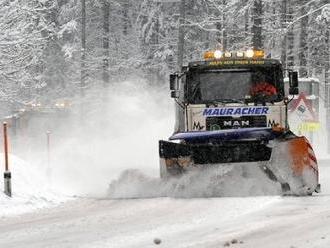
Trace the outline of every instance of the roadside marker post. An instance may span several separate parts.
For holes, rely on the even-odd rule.
[[[46,133],[47,141],[47,166],[46,173],[49,180],[51,179],[51,172],[50,157],[50,141],[51,131],[48,130]]]
[[[8,137],[7,128],[7,124],[5,121],[3,124],[4,146],[4,150],[5,162],[4,183],[4,192],[7,196],[11,197],[12,195],[11,175],[11,173],[9,169],[8,154]]]

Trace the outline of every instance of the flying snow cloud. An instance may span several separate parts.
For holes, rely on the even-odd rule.
[[[104,196],[110,182],[115,179],[124,171],[128,169],[138,169],[151,176],[158,177],[158,139],[166,139],[173,131],[173,103],[170,99],[166,87],[152,86],[141,80],[117,83],[109,87],[106,92],[97,91],[86,97],[89,101],[83,105],[83,116],[79,115],[67,124],[68,128],[61,134],[63,138],[57,138],[58,140],[55,151],[51,155],[52,178],[53,186],[68,194],[95,196]]]
[[[107,88],[96,89],[86,94],[84,103],[76,105],[74,115],[60,124],[58,130],[53,130],[51,137],[51,145],[50,160],[51,174],[50,181],[53,189],[67,195],[119,198],[143,198],[168,196],[173,197],[204,197],[266,195],[279,193],[279,185],[269,180],[262,171],[258,168],[246,178],[246,172],[239,167],[229,171],[225,168],[214,168],[206,171],[189,173],[180,178],[174,178],[166,181],[159,179],[158,139],[167,139],[173,132],[174,120],[174,104],[166,87],[151,85],[142,80],[132,80],[114,84]],[[39,167],[45,172],[45,158]]]
[[[83,116],[79,115],[68,123],[68,129],[63,132],[61,141],[57,143],[56,149],[52,154],[52,179],[53,187],[68,195],[73,195],[95,197],[124,198],[177,197],[205,197],[228,196],[241,196],[275,194],[279,193],[278,185],[268,179],[259,168],[254,170],[250,177],[246,177],[246,171],[239,167],[229,171],[227,167],[210,169],[202,173],[194,171],[180,178],[176,178],[166,181],[159,179],[158,139],[168,139],[173,131],[174,121],[173,101],[169,97],[169,93],[166,87],[149,86],[145,81],[126,81],[111,86],[106,92],[96,91],[88,96],[86,102],[83,106]]]

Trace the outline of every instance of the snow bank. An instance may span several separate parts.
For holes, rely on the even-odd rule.
[[[32,166],[14,155],[9,156],[10,167],[12,175],[12,197],[7,197],[4,193],[3,170],[4,166],[1,162],[0,197],[0,217],[4,216],[20,214],[37,209],[55,205],[68,199],[60,196],[52,192],[49,188],[49,184],[44,176]],[[4,154],[0,154],[0,158],[2,158]]]

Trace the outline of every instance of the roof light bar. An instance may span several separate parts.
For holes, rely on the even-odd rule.
[[[238,51],[234,53],[226,51],[224,52],[220,50],[210,51],[205,52],[204,55],[204,59],[207,60],[219,60],[225,58],[234,58],[232,57],[240,58],[255,59],[260,58],[264,58],[265,54],[263,50],[256,50],[250,49],[246,51]]]

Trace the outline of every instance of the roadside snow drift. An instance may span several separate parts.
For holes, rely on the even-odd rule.
[[[47,207],[55,205],[65,200],[65,198],[53,193],[49,188],[49,183],[43,174],[38,171],[32,166],[14,155],[9,155],[10,168],[12,175],[12,197],[7,197],[4,193],[3,170],[1,170],[0,189],[0,217],[3,216],[21,214],[39,208]],[[3,158],[4,154],[0,154],[0,158]],[[1,168],[4,168],[3,163],[1,163]]]

